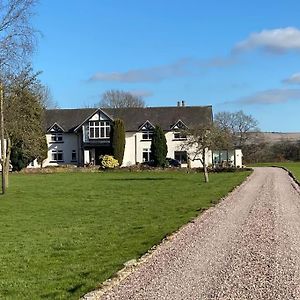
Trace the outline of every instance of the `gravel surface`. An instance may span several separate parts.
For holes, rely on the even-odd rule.
[[[109,291],[104,294],[97,292],[92,293],[87,299],[196,299],[204,300],[210,299],[268,299],[272,300],[279,299],[300,299],[300,200],[299,189],[284,170],[275,168],[256,168],[250,178],[217,206],[208,210],[193,222],[184,227],[169,241],[158,247],[151,256],[132,273]]]

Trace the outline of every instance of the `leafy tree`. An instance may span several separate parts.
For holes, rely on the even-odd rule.
[[[43,132],[38,135],[39,137],[38,147],[36,153],[35,158],[36,158],[38,163],[39,163],[42,169],[43,166],[43,162],[48,156],[48,146],[46,138],[44,132]]]
[[[116,121],[115,119],[112,129],[112,134],[111,132],[112,140],[112,145],[113,155],[115,159],[117,159],[118,162],[121,167],[122,164],[124,155],[125,145],[125,128],[124,123],[122,120],[118,119]]]
[[[11,156],[10,158],[12,166],[14,171],[19,171],[26,167],[30,162],[31,159],[25,156],[24,152],[23,151],[21,143],[17,143],[11,150]]]
[[[32,160],[34,157],[40,159],[45,156],[45,137],[43,128],[44,110],[44,100],[41,92],[42,86],[37,78],[37,74],[32,74],[32,69],[28,68],[17,75],[12,77],[5,91],[4,112],[4,121],[5,125],[4,132],[7,143],[4,166],[6,187],[8,186],[8,175],[10,156],[13,148],[20,148],[19,152],[21,152],[24,158]]]
[[[100,102],[99,101],[99,106],[105,108],[118,108],[137,107],[145,107],[145,103],[142,97],[134,95],[132,93],[120,90],[112,90],[114,89],[106,91],[102,94],[102,98]]]
[[[154,129],[152,137],[151,150],[151,156],[154,161],[155,166],[162,167],[164,167],[166,163],[166,158],[168,150],[167,149],[167,144],[165,135],[161,127],[157,125]]]

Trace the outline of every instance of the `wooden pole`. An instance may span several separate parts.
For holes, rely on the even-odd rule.
[[[3,101],[4,103],[3,94],[3,86],[1,82],[0,83],[0,134],[1,152],[1,162],[2,170],[1,174],[2,180],[2,194],[5,194],[6,189],[5,174],[5,159],[6,161],[5,152],[5,147],[4,128],[4,118]]]

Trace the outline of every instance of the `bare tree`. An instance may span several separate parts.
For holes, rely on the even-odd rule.
[[[225,132],[225,131],[231,136],[233,145],[237,147],[243,148],[244,146],[250,138],[249,132],[255,132],[259,131],[258,124],[257,120],[250,115],[246,115],[243,111],[233,112],[235,113],[227,112],[220,112],[216,114],[214,119],[215,125]]]
[[[5,189],[7,185],[9,165],[9,157],[4,149],[6,129],[5,118],[4,119],[6,102],[5,94],[10,75],[21,70],[28,62],[29,55],[33,52],[36,40],[36,33],[30,21],[33,14],[33,8],[37,1],[35,0],[0,0],[0,128],[1,126],[0,135],[1,146],[2,182],[2,192],[5,193]],[[7,150],[10,148],[10,139],[6,139],[6,146]]]
[[[105,92],[102,95],[101,101],[99,102],[99,106],[105,108],[118,108],[137,107],[145,107],[145,103],[142,97],[134,95],[132,93],[120,90],[109,90]]]
[[[39,99],[41,99],[42,103],[41,103],[44,108],[47,109],[58,109],[59,107],[58,103],[55,101],[54,101],[50,88],[46,85],[42,85],[39,83],[36,87],[36,92],[39,93]]]
[[[222,130],[218,127],[211,125],[203,125],[192,128],[185,130],[185,134],[187,137],[186,141],[184,141],[182,145],[182,149],[186,150],[188,155],[188,159],[192,161],[199,160],[203,166],[203,170],[204,178],[205,182],[209,182],[208,169],[208,163],[206,159],[208,150],[212,150],[217,148],[221,149],[225,147],[229,147],[229,138],[227,132]]]
[[[36,32],[30,22],[33,12],[33,8],[38,0],[0,0],[0,63],[1,77],[3,78],[4,73],[11,72],[17,68],[20,70],[27,61],[30,55],[33,51],[36,43]]]

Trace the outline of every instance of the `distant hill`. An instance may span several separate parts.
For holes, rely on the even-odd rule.
[[[279,132],[259,132],[257,133],[251,133],[252,138],[253,136],[253,141],[257,141],[270,143],[283,142],[283,141],[288,142],[295,142],[300,141],[300,132],[289,133]]]

